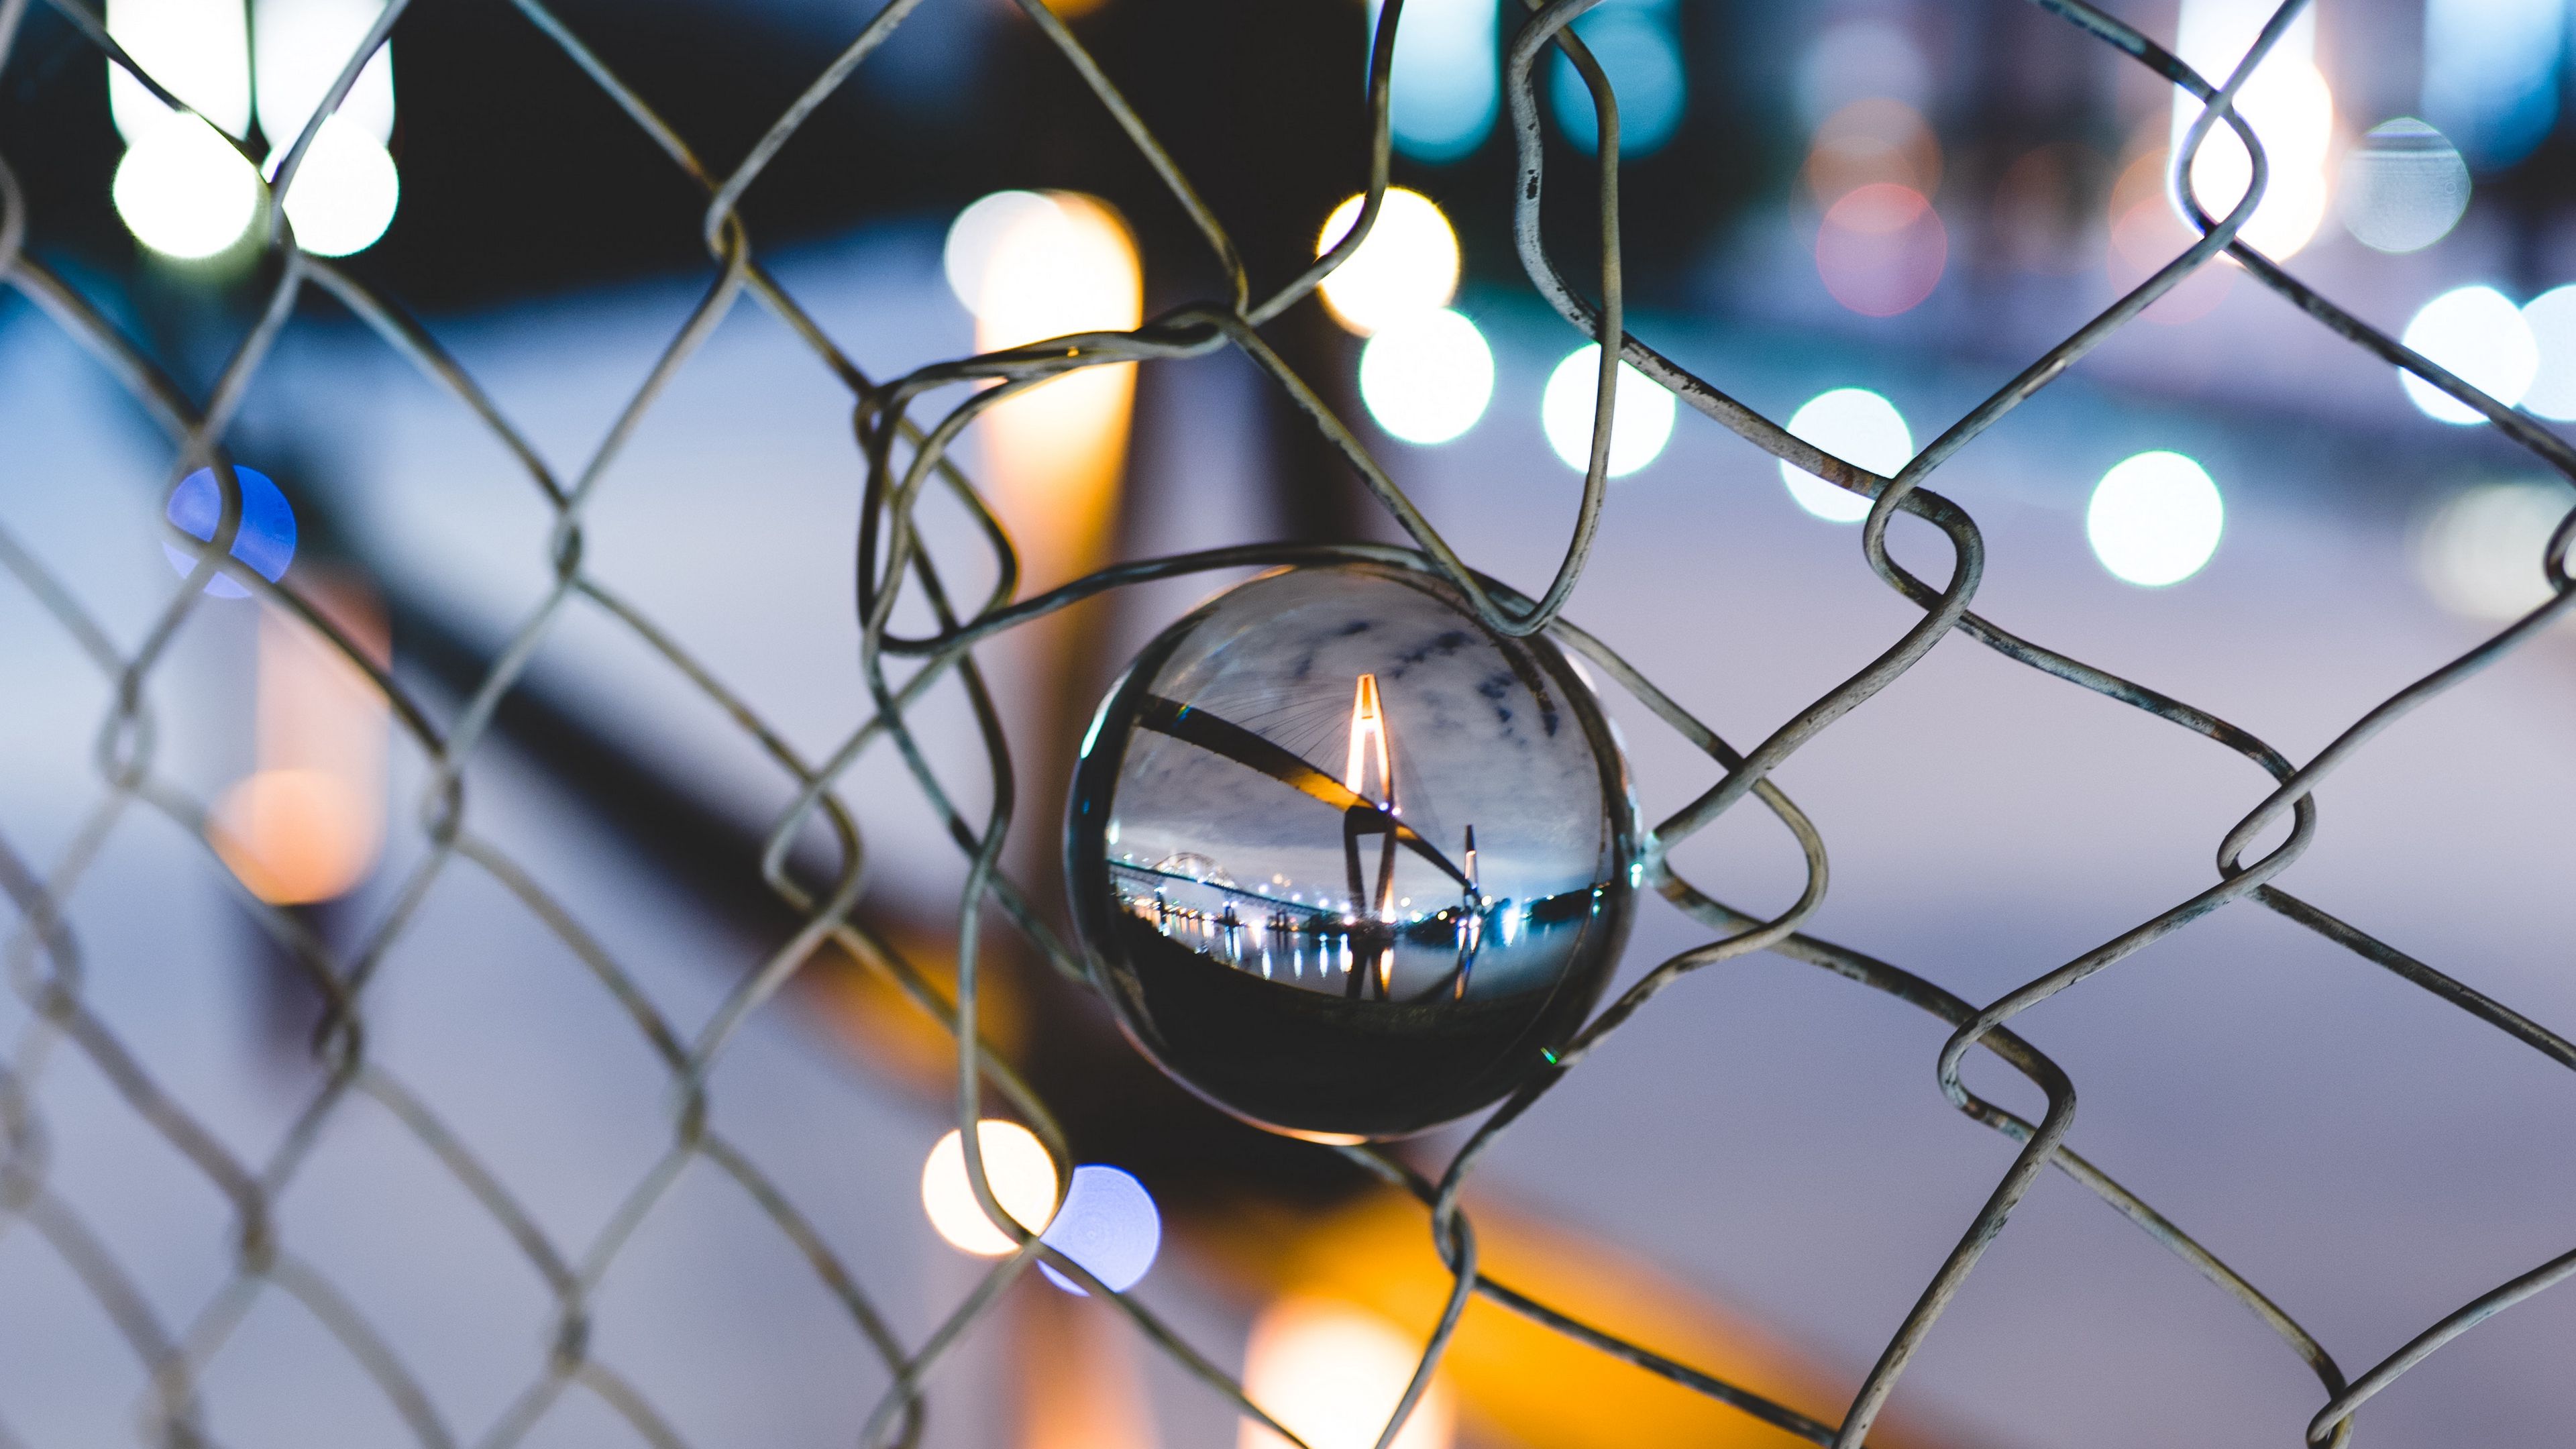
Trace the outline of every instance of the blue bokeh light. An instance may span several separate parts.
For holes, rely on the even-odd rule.
[[[1677,132],[1687,101],[1687,83],[1678,35],[1678,16],[1671,0],[1609,0],[1574,22],[1572,28],[1590,50],[1610,81],[1619,109],[1621,157],[1638,157],[1659,149]],[[1569,59],[1555,54],[1550,85],[1551,110],[1558,127],[1571,142],[1587,150],[1598,149],[1597,123],[1590,94]]]
[[[292,561],[298,537],[294,510],[271,479],[252,468],[234,466],[241,493],[241,517],[231,556],[272,582],[280,578]],[[200,469],[186,476],[172,493],[165,511],[170,522],[196,539],[212,540],[221,519],[221,488],[212,469]],[[248,589],[219,572],[205,586],[206,594],[230,598],[248,597]],[[196,568],[197,557],[164,542],[164,552],[174,570],[184,578]]]
[[[1123,1292],[1146,1276],[1158,1254],[1161,1236],[1160,1215],[1150,1194],[1135,1177],[1115,1167],[1094,1164],[1075,1167],[1064,1202],[1042,1236],[1044,1242],[1081,1265],[1113,1291]],[[1058,1287],[1085,1297],[1087,1291],[1043,1262],[1039,1270]]]
[[[2422,117],[2450,137],[2474,168],[2497,170],[2525,158],[2553,128],[2559,115],[2561,61],[2567,42],[2566,0],[2427,0],[2424,10]]]
[[[1432,163],[1453,162],[1475,151],[1492,131],[1500,110],[1498,9],[1492,0],[1408,0],[1402,14],[1390,79],[1389,125],[1394,148],[1412,159]],[[1371,41],[1374,46],[1377,6],[1371,6]]]

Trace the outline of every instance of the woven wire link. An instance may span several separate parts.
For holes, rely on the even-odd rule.
[[[511,1446],[579,1387],[658,1447],[683,1443],[643,1390],[590,1350],[590,1296],[677,1181],[700,1163],[734,1182],[808,1263],[892,1381],[858,1436],[865,1449],[915,1443],[924,1427],[925,1376],[1035,1259],[1110,1300],[1175,1362],[1266,1423],[1231,1378],[1147,1311],[1018,1227],[995,1203],[972,1126],[993,1091],[1070,1163],[1047,1106],[976,1034],[979,929],[992,904],[1057,968],[1080,980],[1084,968],[997,864],[1015,814],[1012,761],[974,647],[1084,598],[1138,582],[1252,565],[1367,559],[1445,576],[1492,630],[1547,633],[1582,654],[1724,773],[1649,835],[1646,870],[1662,894],[1717,935],[1655,967],[1588,1024],[1559,1062],[1484,1120],[1435,1179],[1368,1147],[1348,1155],[1421,1202],[1452,1287],[1381,1449],[1424,1392],[1467,1303],[1476,1295],[1823,1446],[1858,1447],[1945,1307],[2043,1169],[2064,1171],[2259,1317],[2317,1376],[2326,1399],[2304,1434],[2310,1446],[2341,1446],[2362,1403],[2471,1326],[2576,1272],[2572,1251],[2479,1295],[2358,1376],[2212,1252],[2064,1143],[2075,1113],[2072,1082],[2009,1024],[2030,1008],[2219,909],[2248,901],[2300,924],[2574,1070],[2576,1045],[2274,884],[2314,839],[2314,789],[2396,719],[2517,649],[2571,609],[2571,513],[2545,546],[2550,601],[2368,711],[2304,764],[2210,713],[2022,638],[1971,611],[1984,557],[1975,520],[1923,484],[1952,456],[2221,251],[2324,327],[2462,401],[2571,482],[2576,449],[2341,309],[2236,239],[2265,189],[2264,151],[2229,103],[2306,2],[2285,0],[2234,72],[2214,83],[2133,28],[2077,0],[2034,1],[2204,103],[2171,161],[2201,238],[1954,423],[1890,479],[1821,452],[1624,330],[1615,94],[1569,24],[1601,0],[1536,0],[1508,48],[1504,74],[1518,156],[1515,241],[1532,284],[1576,331],[1603,341],[1589,469],[1561,565],[1536,599],[1482,576],[1454,551],[1258,329],[1311,292],[1371,231],[1389,178],[1388,92],[1402,0],[1385,0],[1371,55],[1367,200],[1346,238],[1302,274],[1261,294],[1222,225],[1111,81],[1043,0],[1016,0],[1186,211],[1228,279],[1225,299],[1178,307],[1129,332],[1085,333],[870,379],[759,262],[737,207],[777,152],[925,0],[889,0],[730,172],[716,173],[541,0],[512,0],[708,197],[701,232],[713,269],[705,293],[579,469],[559,474],[425,328],[342,270],[298,250],[281,205],[314,136],[407,7],[392,0],[277,168],[265,213],[276,284],[202,399],[191,396],[24,245],[28,218],[16,175],[0,156],[0,274],[110,370],[174,445],[171,480],[211,467],[223,502],[213,538],[170,537],[197,561],[135,646],[118,645],[67,580],[2,531],[0,561],[114,687],[93,751],[101,790],[70,844],[40,864],[0,838],[0,885],[21,918],[6,947],[10,983],[34,1017],[0,1062],[0,1230],[37,1234],[95,1299],[148,1374],[145,1437],[175,1446],[210,1444],[198,1390],[256,1301],[283,1293],[350,1352],[422,1446]],[[1956,1107],[2020,1149],[1834,1424],[1580,1322],[1483,1273],[1460,1189],[1496,1138],[1657,993],[1699,967],[1767,949],[1897,997],[1952,1025],[1935,1080]],[[217,572],[302,621],[384,691],[398,727],[431,764],[418,824],[426,850],[355,945],[337,953],[291,913],[241,897],[325,1003],[314,1049],[324,1074],[274,1152],[254,1162],[228,1151],[87,1003],[69,907],[114,830],[140,812],[206,839],[207,807],[155,769],[159,735],[144,688]],[[1825,895],[1825,844],[1770,776],[1780,763],[1956,632],[2043,673],[2144,710],[2257,763],[2277,784],[2221,841],[2213,885],[1981,1008],[1916,975],[1801,931]],[[243,503],[221,438],[308,284],[334,296],[505,446],[554,513],[543,547],[554,580],[443,727],[313,601],[230,558]],[[864,480],[858,583],[863,672],[877,711],[825,758],[809,761],[671,635],[581,567],[584,517],[628,440],[677,372],[746,296],[776,315],[849,391]],[[552,627],[577,600],[618,622],[735,722],[798,789],[765,841],[762,875],[800,922],[692,1035],[667,1022],[624,966],[510,853],[472,827],[464,769]],[[1740,751],[1561,612],[1578,583],[1603,506],[1618,364],[1624,360],[1759,449],[1874,501],[1861,535],[1865,563],[1923,614],[1869,665]],[[1021,600],[1011,537],[947,450],[985,408],[1080,367],[1189,357],[1237,348],[1298,404],[1415,545],[1254,545],[1124,563]],[[589,1243],[557,1244],[465,1141],[367,1049],[365,1001],[378,970],[444,874],[479,870],[514,896],[614,995],[675,1086],[669,1145]],[[971,1187],[993,1222],[1020,1242],[923,1341],[906,1345],[784,1191],[709,1123],[707,1078],[742,1026],[827,942],[884,976],[958,1035],[956,1106]],[[513,1240],[557,1305],[552,1348],[496,1422],[461,1435],[352,1301],[278,1234],[277,1207],[353,1096],[387,1109]],[[78,1209],[52,1188],[38,1083],[66,1051],[88,1059],[138,1117],[223,1194],[235,1218],[231,1278],[184,1323],[164,1323]],[[967,856],[953,998],[851,914],[863,883],[862,833],[838,788],[865,751],[891,744]],[[1590,295],[1562,272],[1540,237],[1545,155],[1531,72],[1550,50],[1566,56],[1591,93],[1599,128],[1595,213],[1603,260]],[[1768,920],[1731,907],[1673,871],[1666,853],[1751,796],[1781,824],[1808,872],[1797,902]],[[912,705],[952,678],[969,700],[989,758],[989,811],[971,820],[932,769],[906,722]],[[935,483],[976,518],[997,584],[961,605],[915,526],[915,504]],[[2216,125],[2230,126],[2252,157],[2252,186],[2225,217],[2212,217],[2189,193],[2190,160]],[[1960,1069],[1981,1048],[2041,1088],[2048,1104],[2034,1123],[1967,1091]],[[1884,540],[1899,513],[1939,530],[1953,551],[1949,578],[1931,583],[1894,563]],[[185,106],[122,52],[83,0],[44,1],[167,104]],[[819,824],[839,848],[829,879],[791,873],[789,843]],[[889,624],[907,594],[926,605],[938,632],[904,639]],[[925,426],[912,415],[933,394],[985,382]],[[0,0],[0,65],[30,1]],[[2285,839],[2248,862],[2253,842],[2287,819]]]

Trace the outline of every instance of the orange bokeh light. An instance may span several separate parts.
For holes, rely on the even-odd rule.
[[[264,769],[239,781],[224,794],[209,818],[207,837],[221,859],[256,897],[272,904],[303,904],[334,898],[354,886],[373,864],[382,839],[381,805],[362,797],[358,786],[337,774],[314,769]]]

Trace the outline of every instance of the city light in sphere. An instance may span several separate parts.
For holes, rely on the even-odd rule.
[[[297,523],[290,504],[268,475],[236,464],[234,471],[241,497],[240,515],[231,552],[233,557],[273,583],[281,577],[293,559],[298,540]],[[219,483],[212,469],[199,469],[186,476],[169,497],[165,512],[171,524],[201,541],[211,541],[220,522],[222,497]],[[249,591],[233,579],[217,572],[206,584],[204,592],[215,597],[244,598]],[[162,547],[172,569],[183,578],[196,569],[197,557],[165,542]]]
[[[2161,587],[2180,582],[2198,572],[2214,554],[2224,529],[2224,503],[2214,482],[2196,461],[2172,451],[2138,453],[2109,469],[2095,489],[2086,513],[2087,536],[2099,560],[2117,579],[2144,587]]]
[[[244,235],[261,208],[261,182],[251,163],[205,123],[180,114],[172,125],[149,128],[131,144],[115,170],[110,193],[119,218],[142,244],[156,253],[182,260],[202,259],[226,250]]]
[[[298,169],[282,204],[300,250],[328,258],[350,255],[376,243],[391,223],[399,203],[400,188],[397,167],[384,145],[355,124],[335,115],[324,122]]]
[[[1033,1232],[1043,1231],[1056,1208],[1057,1171],[1043,1144],[1025,1127],[998,1118],[978,1122],[978,1139],[989,1184],[997,1201],[1012,1219]],[[1018,1245],[987,1217],[974,1195],[966,1170],[962,1133],[953,1128],[939,1139],[923,1165],[921,1197],[932,1226],[952,1247],[976,1256],[1004,1256]]]
[[[1619,363],[1607,476],[1624,477],[1650,465],[1666,447],[1675,422],[1677,403],[1674,395],[1625,362]],[[1601,349],[1597,343],[1578,348],[1561,361],[1550,375],[1542,399],[1542,425],[1552,449],[1567,466],[1581,472],[1589,469]]]
[[[2403,343],[2509,408],[2518,404],[2539,373],[2542,357],[2532,329],[2520,310],[2492,286],[2473,285],[2443,293],[2425,304],[2409,323],[2402,337]],[[2453,425],[2482,424],[2486,416],[2413,374],[2399,368],[2398,373],[2408,396],[2425,415]]]
[[[1247,1397],[1314,1449],[1372,1449],[1412,1377],[1421,1349],[1394,1326],[1357,1305],[1319,1298],[1290,1298],[1271,1305],[1255,1323],[1247,1349],[1243,1382]],[[1388,1449],[1447,1449],[1453,1439],[1455,1412],[1446,1384],[1435,1378]],[[1247,1417],[1238,1438],[1238,1449],[1288,1449],[1287,1440]]]
[[[1347,329],[1364,337],[1414,312],[1445,306],[1455,297],[1460,273],[1460,251],[1453,227],[1435,203],[1406,187],[1389,187],[1366,239],[1319,287],[1329,311]],[[1320,258],[1354,227],[1365,198],[1354,194],[1333,211],[1319,233],[1314,253]]]
[[[2415,540],[2414,558],[2420,578],[2437,603],[2450,612],[2475,620],[2499,622],[2517,618],[2546,602],[2551,595],[2541,563],[2550,537],[2576,502],[2576,493],[2558,481],[2483,484],[2463,491],[2443,504],[2426,522]]]
[[[1042,1235],[1043,1241],[1083,1267],[1113,1292],[1124,1292],[1147,1275],[1158,1254],[1161,1237],[1160,1214],[1149,1192],[1131,1175],[1113,1166],[1090,1164],[1075,1167],[1063,1203]],[[1039,1270],[1055,1285],[1082,1297],[1088,1291],[1043,1261]]]
[[[1434,308],[1394,321],[1370,337],[1360,357],[1359,382],[1363,400],[1378,425],[1397,439],[1420,445],[1442,444],[1462,436],[1479,421],[1491,400],[1495,364],[1490,347],[1471,319],[1446,308]]]
[[[2538,361],[2535,374],[2519,405],[2540,416],[2559,421],[2576,421],[2576,284],[2546,291],[2522,308],[2522,317],[2533,337]]]
[[[1843,388],[1824,392],[1798,409],[1788,422],[1787,432],[1864,469],[1891,477],[1911,459],[1915,451],[1910,431],[1898,410],[1886,398],[1865,389]],[[1831,522],[1850,523],[1865,519],[1873,502],[1783,461],[1777,467],[1791,497],[1809,514]]]

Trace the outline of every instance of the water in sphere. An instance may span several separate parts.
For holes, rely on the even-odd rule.
[[[1162,633],[1112,688],[1086,740],[1068,811],[1067,861],[1075,916],[1094,972],[1133,1041],[1168,1073],[1208,1100],[1258,1125],[1313,1140],[1352,1141],[1409,1135],[1490,1105],[1554,1061],[1598,998],[1626,936],[1636,881],[1637,817],[1623,762],[1592,692],[1552,641],[1508,639],[1484,628],[1446,581],[1388,565],[1348,564],[1281,569],[1221,594]]]

